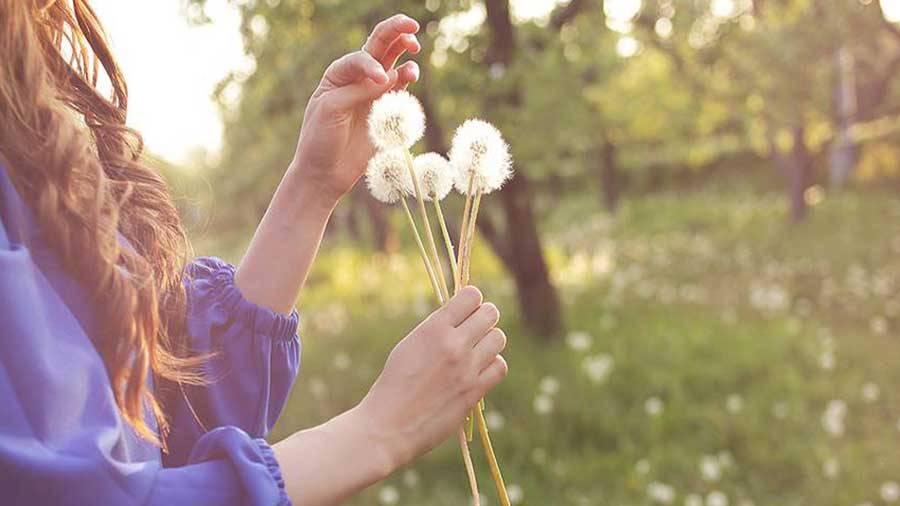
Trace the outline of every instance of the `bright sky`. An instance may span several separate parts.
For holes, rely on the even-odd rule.
[[[148,150],[180,163],[197,146],[214,153],[220,146],[221,124],[216,107],[211,98],[212,89],[229,71],[242,68],[246,63],[239,31],[240,18],[236,10],[227,6],[225,0],[210,0],[208,11],[214,20],[214,24],[197,27],[189,25],[181,11],[182,0],[123,1],[119,0],[93,0],[92,4],[109,35],[112,45],[129,85],[129,123],[143,134]]]

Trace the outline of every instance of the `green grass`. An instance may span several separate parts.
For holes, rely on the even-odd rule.
[[[823,505],[882,504],[881,486],[900,479],[900,344],[897,340],[900,312],[900,199],[875,190],[827,197],[804,224],[792,227],[785,222],[785,204],[779,195],[717,186],[709,190],[662,193],[627,202],[615,219],[596,211],[592,202],[569,199],[543,221],[552,271],[564,300],[570,339],[550,344],[520,328],[511,284],[487,250],[479,249],[473,277],[503,309],[511,376],[487,399],[495,445],[509,485],[521,493],[521,504],[542,505],[656,504],[647,489],[655,481],[673,488],[675,504],[684,504],[686,495],[722,491],[733,505]],[[371,256],[343,246],[324,250],[301,302],[304,367],[272,440],[329,418],[357,402],[374,379],[393,344],[431,309],[430,293],[415,255]],[[352,505],[388,503],[407,505],[466,505],[466,481],[455,446],[447,443],[386,482],[364,492]],[[822,423],[825,411],[834,399],[846,404],[843,435],[830,434]],[[474,447],[485,504],[497,504],[479,447]],[[721,476],[703,476],[701,462]],[[613,365],[605,376],[600,373],[605,359]]]

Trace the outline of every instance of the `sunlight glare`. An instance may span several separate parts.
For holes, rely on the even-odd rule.
[[[638,14],[642,5],[642,0],[604,0],[604,12],[608,18],[624,21],[629,21],[635,18]]]
[[[887,21],[894,23],[900,22],[900,0],[880,0],[881,7],[884,13],[884,16]]]

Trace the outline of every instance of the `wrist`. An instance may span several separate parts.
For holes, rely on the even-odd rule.
[[[393,428],[381,423],[365,400],[346,413],[354,420],[354,424],[362,431],[365,443],[373,464],[373,469],[378,481],[385,479],[398,469],[402,467],[411,460],[404,447],[402,439],[394,436]]]
[[[302,162],[295,160],[290,165],[285,175],[285,180],[291,185],[296,187],[298,192],[304,195],[310,204],[314,205],[323,210],[332,211],[344,194],[344,193],[335,189],[325,181],[312,175],[318,171],[310,170],[304,166]]]

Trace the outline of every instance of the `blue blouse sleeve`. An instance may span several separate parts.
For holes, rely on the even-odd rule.
[[[221,426],[239,427],[253,437],[262,438],[269,432],[282,411],[298,371],[300,360],[300,342],[297,335],[298,317],[296,310],[289,315],[277,313],[248,301],[234,283],[235,267],[217,258],[205,257],[194,261],[189,267],[185,283],[188,294],[188,312],[187,325],[193,351],[200,354],[211,353],[211,357],[204,365],[204,374],[209,383],[202,386],[185,386],[183,391],[171,396],[166,408],[171,415],[170,454],[165,457],[166,465],[180,465],[187,460],[189,450],[206,431]]]
[[[181,506],[203,504],[231,506],[289,504],[275,459],[268,444],[233,426],[212,430],[197,439],[183,467],[165,468],[159,458],[159,449],[139,440],[119,416],[104,364],[83,327],[62,299],[52,281],[35,264],[27,248],[9,234],[0,219],[0,370],[0,486],[3,504],[54,504],[67,505],[96,504]],[[9,217],[3,198],[10,188],[0,172],[0,218]]]

